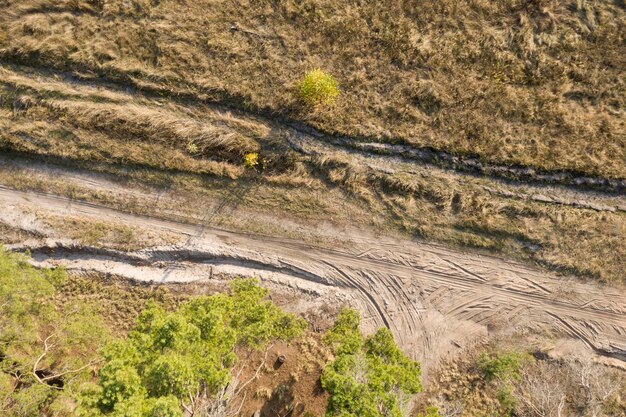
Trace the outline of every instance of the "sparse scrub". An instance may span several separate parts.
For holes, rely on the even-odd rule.
[[[260,387],[255,393],[255,398],[266,400],[270,398],[272,393],[272,389],[265,387]]]
[[[431,389],[430,393],[438,392],[445,393],[438,405],[452,415],[460,417],[473,417],[480,415],[535,417],[581,416],[620,416],[626,412],[626,404],[622,394],[626,386],[622,371],[593,362],[588,358],[562,358],[558,359],[544,358],[536,360],[524,359],[518,360],[528,355],[506,350],[499,353],[484,353],[476,359],[471,357],[457,360],[439,371],[440,379]],[[481,365],[487,369],[495,372],[500,378],[485,379],[492,373],[485,373],[479,369]]]

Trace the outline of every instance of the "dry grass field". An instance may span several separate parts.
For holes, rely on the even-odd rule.
[[[217,103],[294,122],[303,122],[329,133],[448,151],[460,155],[476,155],[485,161],[534,167],[543,170],[564,170],[611,178],[626,178],[626,124],[625,120],[626,10],[623,1],[561,0],[384,1],[355,3],[342,0],[265,1],[77,0],[6,0],[0,3],[0,61],[71,72],[86,78],[103,77],[124,85],[149,90],[167,97]],[[295,86],[305,71],[319,66],[337,78],[342,94],[333,108],[311,110],[298,101]],[[177,126],[188,140],[198,139],[201,150],[226,153],[234,147],[251,145],[239,137],[227,137],[222,144],[210,139],[220,134],[189,122]],[[53,108],[80,114],[78,125],[97,114],[112,115],[106,104],[67,109],[67,103],[56,103]],[[166,132],[163,142],[175,134],[171,118],[163,117],[158,127]],[[140,114],[131,107],[124,115],[145,120],[158,114]]]
[[[267,234],[279,233],[275,222],[255,221],[256,213],[267,219],[281,215],[311,223],[330,221],[340,224],[373,227],[387,233],[397,231],[428,240],[504,254],[536,262],[548,268],[612,282],[624,282],[623,261],[626,257],[626,220],[624,199],[617,195],[578,191],[540,185],[519,186],[493,179],[469,176],[380,155],[372,155],[329,144],[325,137],[310,136],[267,118],[214,105],[177,100],[148,93],[130,92],[114,83],[86,81],[41,70],[7,65],[0,68],[0,148],[11,153],[73,169],[78,168],[107,174],[120,181],[176,193],[174,200],[158,203],[170,213],[185,211],[196,219],[226,227]],[[5,165],[1,183],[24,189],[37,189],[112,204],[120,198],[103,190],[81,190],[57,174],[39,176]],[[260,152],[263,166],[257,170],[244,169],[241,156],[248,152]],[[249,214],[238,218],[206,214],[206,206],[217,212],[235,207]],[[123,207],[135,212],[153,211],[156,207],[138,206],[136,201]]]
[[[624,289],[626,277],[626,0],[0,0],[0,251],[28,252],[32,266],[68,270],[69,277],[49,303],[57,310],[70,301],[98,305],[110,333],[124,338],[143,309],[154,301],[170,311],[192,297],[222,291],[233,276],[256,276],[271,292],[271,301],[309,321],[307,334],[290,344],[279,342],[242,359],[242,375],[252,383],[233,397],[242,402],[236,415],[322,416],[331,392],[322,387],[321,375],[334,356],[321,339],[343,305],[361,312],[364,333],[386,325],[401,348],[422,363],[424,390],[403,414],[418,417],[438,406],[438,416],[626,416]],[[20,392],[19,374],[9,375],[0,334],[0,391]],[[65,414],[49,409],[49,398],[35,405],[40,415],[75,415],[72,401]],[[0,398],[0,415],[12,408],[7,396]],[[268,366],[281,356],[287,356],[284,367]],[[320,94],[318,79],[329,89]]]
[[[160,189],[171,194],[157,205],[141,202],[141,196],[121,206],[135,212],[148,212],[167,206],[166,213],[187,214],[208,224],[266,234],[280,233],[278,223],[260,220],[283,216],[309,223],[332,221],[338,224],[373,227],[385,233],[398,231],[419,238],[503,254],[537,262],[547,268],[612,282],[624,282],[623,261],[626,257],[626,220],[624,199],[618,194],[607,194],[536,184],[521,185],[488,178],[475,177],[387,156],[372,154],[330,144],[328,137],[311,136],[269,118],[196,101],[182,101],[127,89],[113,83],[81,80],[70,75],[7,65],[0,67],[0,148],[12,155],[41,160],[67,168],[101,172],[119,182]],[[7,162],[1,175],[2,183],[22,189],[36,189],[109,204],[117,203],[104,189],[81,190],[64,172],[33,175],[19,163],[13,170]],[[242,156],[248,152],[259,152],[263,165],[256,170],[243,167]],[[236,208],[247,214],[234,218],[217,212]],[[216,215],[205,213],[208,206]]]
[[[604,194],[471,176],[335,144],[333,134],[350,135],[349,139],[400,143],[464,154],[477,154],[484,163],[527,165],[539,170],[572,170],[592,176],[625,179],[626,167],[624,116],[624,4],[619,2],[500,1],[494,2],[410,2],[402,6],[389,2],[353,6],[340,2],[200,2],[76,1],[4,1],[0,18],[0,149],[8,153],[0,175],[3,185],[52,192],[116,206],[134,212],[183,216],[214,225],[265,234],[283,234],[310,241],[318,239],[282,228],[281,217],[305,223],[372,227],[384,233],[396,233],[530,260],[547,268],[607,282],[624,282],[626,204],[620,194]],[[155,188],[168,196],[155,205],[138,197],[130,201],[103,190],[75,183],[63,171],[34,174],[24,167],[39,162],[107,175],[119,184]],[[333,106],[310,108],[297,100],[296,85],[305,70],[320,66],[338,79],[342,94]],[[257,151],[263,164],[256,171],[244,168],[242,156]],[[31,162],[14,165],[6,163],[18,155]],[[92,236],[80,227],[69,236]],[[320,129],[309,134],[303,123]]]

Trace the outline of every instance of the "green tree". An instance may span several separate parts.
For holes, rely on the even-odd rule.
[[[326,415],[346,417],[401,417],[413,394],[420,392],[422,388],[420,379],[421,375],[420,365],[403,354],[394,342],[391,332],[386,328],[382,328],[368,338],[363,338],[359,330],[360,320],[358,313],[353,310],[346,309],[341,312],[335,324],[325,336],[325,341],[332,346],[336,356],[335,360],[325,368],[322,377],[322,386],[330,395]]]
[[[211,396],[228,383],[231,377],[231,370],[237,360],[235,347],[259,348],[276,339],[289,340],[301,334],[305,326],[304,321],[284,312],[266,299],[268,291],[258,286],[255,280],[241,279],[233,282],[230,293],[195,298],[184,304],[177,311],[169,312],[153,303],[140,314],[135,327],[126,339],[109,344],[103,351],[105,362],[101,370],[98,387],[88,386],[84,389],[79,412],[83,415],[98,415],[151,417],[181,416],[184,408],[191,410],[210,400]]]
[[[68,400],[63,391],[70,391],[90,378],[89,372],[99,359],[95,352],[110,337],[95,307],[81,302],[66,302],[56,306],[54,297],[67,278],[66,271],[34,268],[28,262],[28,256],[11,253],[0,247],[0,359],[0,408],[9,415],[24,416],[39,416],[43,407],[56,410],[58,416],[71,415],[71,411],[59,404]]]

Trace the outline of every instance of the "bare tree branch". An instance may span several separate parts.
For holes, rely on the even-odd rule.
[[[39,383],[43,384],[45,383],[37,374],[37,369],[40,362],[47,354],[49,349],[53,347],[55,345],[48,345],[48,341],[53,337],[53,334],[51,334],[43,341],[44,345],[44,350],[42,354],[38,357],[33,366],[32,373]]]
[[[274,344],[271,344],[266,348],[263,360],[259,366],[256,370],[255,374],[247,381],[239,387],[239,389],[235,392],[234,397],[238,396],[239,393],[248,385],[257,378],[262,368],[265,364],[267,359],[267,356],[269,351],[273,345]]]
[[[81,371],[102,361],[101,359],[92,359],[85,365],[79,368],[62,372],[61,373],[48,376],[40,379],[45,382],[46,381],[53,379],[59,378],[62,376],[72,373],[77,373]]]
[[[32,370],[32,374],[40,384],[46,384],[47,381],[53,380],[59,378],[68,374],[77,373],[97,363],[102,361],[99,359],[94,359],[90,360],[87,364],[76,369],[69,370],[56,374],[49,375],[44,377],[41,377],[36,373],[40,371],[38,368],[40,363],[43,359],[54,346],[54,344],[48,344],[49,340],[55,335],[51,333],[43,342],[44,346],[44,350],[41,354],[36,360],[33,366]],[[62,389],[57,387],[53,387],[57,389]]]

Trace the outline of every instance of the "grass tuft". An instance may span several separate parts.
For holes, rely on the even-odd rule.
[[[336,81],[333,76],[319,69],[314,69],[313,71],[308,71],[298,85],[300,97],[303,101],[312,106],[323,105],[327,106],[332,104],[340,94]]]

